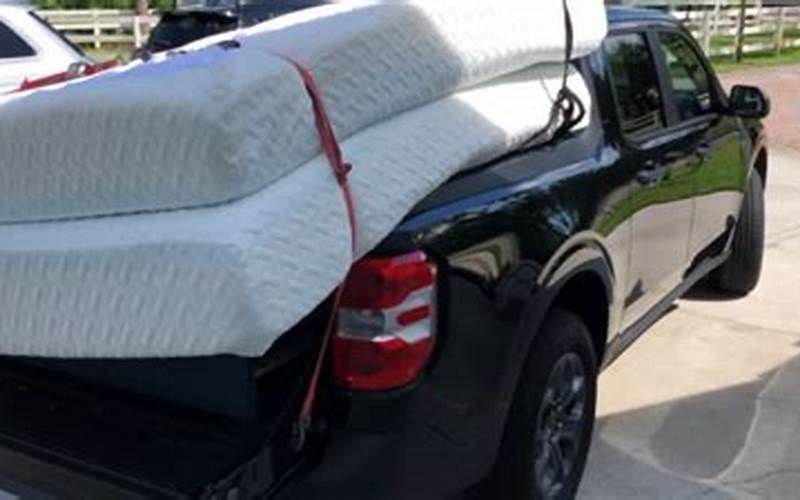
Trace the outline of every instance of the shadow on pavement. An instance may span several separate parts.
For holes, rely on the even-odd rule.
[[[701,282],[695,287],[690,290],[680,298],[683,300],[692,301],[725,302],[739,300],[743,297],[722,293],[711,289],[711,288]]]
[[[800,447],[800,355],[750,382],[607,416],[598,419],[593,446],[579,498],[583,500],[669,499],[800,498],[800,455],[796,452]]]
[[[692,301],[725,302],[739,300],[743,298],[734,294],[728,294],[714,290],[708,282],[707,278],[700,281],[680,298],[683,300]]]

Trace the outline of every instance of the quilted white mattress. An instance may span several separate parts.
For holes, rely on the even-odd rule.
[[[14,196],[20,208],[0,196],[0,209],[6,220],[27,220],[147,209],[153,212],[71,220],[0,224],[0,316],[3,328],[0,353],[60,357],[169,357],[220,354],[259,356],[281,335],[324,299],[343,278],[351,261],[372,249],[416,203],[459,169],[476,165],[509,151],[548,121],[552,99],[561,84],[560,64],[542,64],[508,73],[535,60],[560,60],[559,49],[523,57],[519,64],[494,63],[493,52],[508,53],[503,47],[526,45],[521,36],[478,57],[479,72],[464,69],[454,81],[442,86],[428,82],[422,70],[394,74],[412,79],[397,87],[358,76],[359,59],[382,60],[366,45],[349,57],[353,72],[340,74],[326,62],[341,56],[336,52],[310,60],[331,106],[346,158],[355,166],[351,176],[357,207],[359,249],[352,256],[343,200],[325,159],[319,155],[307,101],[301,97],[296,78],[280,61],[263,54],[264,66],[283,76],[251,82],[253,95],[236,112],[250,115],[252,129],[216,141],[230,131],[218,122],[241,120],[214,103],[231,98],[232,86],[220,90],[203,82],[185,83],[182,93],[164,86],[163,118],[155,107],[140,115],[134,106],[112,114],[91,104],[90,94],[108,92],[118,85],[142,97],[133,81],[154,92],[170,71],[202,77],[214,69],[234,67],[249,72],[220,49],[201,50],[163,62],[9,100],[0,107],[0,165],[7,170],[0,181],[0,192]],[[7,123],[6,111],[44,113],[52,101],[53,121],[40,127],[65,133],[76,123],[98,122],[99,130],[117,130],[116,147],[85,143],[63,146],[59,169],[43,167],[60,148],[21,146],[7,138],[17,131]],[[475,25],[460,34],[470,40],[451,39],[455,47],[477,46],[482,30]],[[570,75],[570,85],[588,107],[592,103],[580,75]],[[597,32],[596,44],[605,28],[602,12],[583,29]],[[106,155],[123,162],[122,150],[140,159],[119,169]],[[156,210],[234,199],[229,203],[179,210]],[[578,18],[602,2],[579,0]],[[146,116],[159,135],[136,127],[137,119]],[[5,154],[26,162],[32,173],[14,167]],[[428,63],[432,77],[449,56]],[[455,89],[505,73],[509,74],[454,93]],[[162,139],[174,127],[174,152]],[[346,97],[355,88],[363,90],[366,101]],[[70,108],[62,95],[81,96]],[[174,98],[193,111],[171,108]],[[324,11],[332,17],[344,15],[339,7]],[[543,26],[562,24],[555,13]],[[308,30],[321,21],[291,25]],[[165,156],[180,164],[170,168],[161,162]],[[28,115],[18,114],[25,127],[32,123]],[[560,38],[541,41],[556,48]],[[395,65],[386,59],[385,71],[391,73]],[[371,23],[352,30],[354,37]],[[272,99],[272,89],[285,100]],[[456,2],[462,9],[473,2]],[[243,52],[251,38],[243,38]]]
[[[349,2],[307,10],[274,20],[235,35],[242,47],[226,50],[213,42],[234,37],[228,34],[198,43],[186,54],[135,64],[76,84],[0,99],[0,222],[46,220],[182,208],[223,203],[254,193],[316,156],[319,148],[308,98],[295,70],[274,53],[291,55],[312,69],[324,94],[327,109],[340,139],[395,115],[457,91],[537,63],[562,60],[565,40],[561,0],[423,0],[419,1]],[[602,0],[572,0],[576,56],[593,49],[604,35],[606,27]]]

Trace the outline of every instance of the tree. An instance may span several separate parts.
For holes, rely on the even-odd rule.
[[[149,9],[148,0],[136,0],[135,8],[137,16],[138,15],[147,15]]]

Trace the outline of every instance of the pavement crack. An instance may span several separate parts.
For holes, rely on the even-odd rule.
[[[800,476],[800,468],[781,468],[769,471],[753,476],[735,480],[725,481],[727,480],[720,481],[721,484],[728,486],[741,486],[754,483],[762,482],[783,475],[796,475]]]
[[[725,484],[724,478],[742,463],[750,446],[753,442],[756,431],[763,409],[764,402],[763,398],[767,395],[777,382],[782,373],[786,370],[786,365],[782,364],[770,377],[759,391],[754,401],[755,406],[747,433],[737,453],[729,463],[726,468],[719,472],[715,479],[720,484]]]

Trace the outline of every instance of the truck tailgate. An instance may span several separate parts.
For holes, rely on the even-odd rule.
[[[258,467],[262,476],[255,482],[264,488],[296,459],[289,450],[292,423],[319,338],[319,323],[325,312],[318,310],[285,336],[263,358],[248,360],[237,358],[209,358],[205,360],[82,361],[0,358],[0,488],[27,497],[28,488],[34,488],[38,495],[62,498],[193,497],[208,495],[212,485],[219,483],[256,457],[267,460],[269,467]]]

